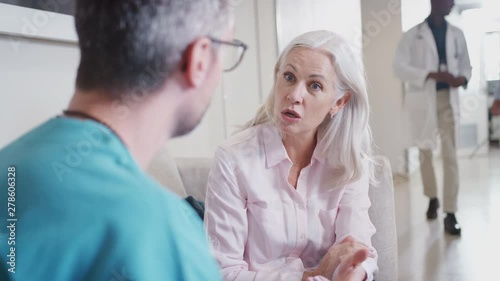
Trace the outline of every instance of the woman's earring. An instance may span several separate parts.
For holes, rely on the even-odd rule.
[[[330,113],[330,117],[332,120],[335,115],[334,113]]]

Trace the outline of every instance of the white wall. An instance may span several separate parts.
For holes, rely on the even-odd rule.
[[[365,64],[368,80],[368,90],[372,112],[372,128],[376,145],[381,149],[378,153],[389,157],[394,174],[406,174],[406,159],[405,154],[408,141],[408,130],[402,105],[402,83],[395,77],[392,67],[393,58],[402,33],[401,10],[401,0],[362,0],[361,3]]]
[[[414,26],[420,23],[430,14],[431,8],[430,0],[419,1],[411,0],[401,0],[402,22],[402,28],[404,33]]]
[[[269,93],[273,83],[273,75],[275,63],[277,59],[278,53],[276,19],[276,11],[274,1],[270,0],[256,0],[255,2],[257,6],[256,12],[258,41],[259,46],[259,54],[261,85],[261,101],[264,101],[264,99]]]
[[[77,66],[79,59],[79,52],[77,46],[73,44],[55,42],[40,40],[20,40],[17,49],[12,47],[12,38],[0,34],[0,96],[1,100],[0,105],[0,147],[4,146],[28,130],[54,116],[61,113],[69,101],[73,92]]]
[[[278,44],[280,50],[284,49],[289,42],[295,37],[305,32],[323,29],[333,31],[344,37],[347,41],[356,46],[360,46],[361,38],[361,19],[360,0],[351,0],[347,1],[341,0],[317,0],[313,1],[295,0],[276,0],[277,6],[277,12]]]
[[[19,7],[0,3],[0,101],[0,147],[4,146],[33,127],[62,112],[72,95],[74,88],[75,73],[79,57],[72,17],[44,11]]]

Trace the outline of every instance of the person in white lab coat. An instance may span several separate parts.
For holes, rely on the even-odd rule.
[[[394,68],[396,76],[405,82],[404,103],[410,117],[410,127],[412,135],[413,145],[419,146],[420,154],[420,165],[424,190],[424,194],[430,198],[429,207],[427,211],[427,219],[436,219],[439,206],[435,173],[432,161],[432,153],[438,140],[441,140],[441,148],[444,172],[443,203],[443,210],[448,214],[444,220],[445,232],[454,235],[460,235],[461,228],[456,219],[459,180],[456,147],[458,121],[460,112],[458,91],[459,87],[466,87],[471,75],[471,67],[464,33],[458,28],[447,22],[445,18],[451,11],[454,4],[454,0],[431,0],[431,13],[427,19],[404,34],[398,47],[394,62]]]

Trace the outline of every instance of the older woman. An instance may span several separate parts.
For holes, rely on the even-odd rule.
[[[278,58],[274,73],[274,86],[266,102],[258,111],[255,118],[216,151],[214,166],[208,180],[205,221],[208,235],[225,280],[306,280],[311,276],[325,277],[329,280],[372,280],[377,268],[375,251],[371,246],[371,238],[375,231],[368,214],[370,203],[368,195],[371,155],[371,136],[368,123],[369,108],[362,64],[359,57],[341,37],[329,31],[316,31],[304,34],[294,39]]]

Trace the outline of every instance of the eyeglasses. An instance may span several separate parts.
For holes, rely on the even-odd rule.
[[[238,67],[241,62],[248,47],[246,44],[239,40],[235,39],[232,41],[225,41],[213,38],[210,38],[213,43],[224,45],[231,48],[225,48],[223,51],[224,56],[223,61],[223,71],[228,72],[233,70]]]

